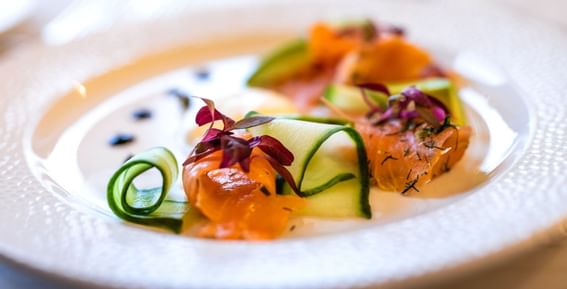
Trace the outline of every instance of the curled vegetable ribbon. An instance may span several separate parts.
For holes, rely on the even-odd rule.
[[[165,228],[178,233],[181,229],[182,221],[180,217],[175,218],[173,212],[179,212],[184,203],[165,200],[167,194],[178,176],[178,164],[172,152],[163,147],[155,147],[134,156],[123,164],[114,174],[109,181],[107,188],[107,201],[113,213],[122,219],[134,223]],[[162,186],[148,189],[137,189],[133,182],[136,178],[152,168],[156,168],[162,176]]]

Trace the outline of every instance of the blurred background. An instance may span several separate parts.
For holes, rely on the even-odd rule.
[[[211,1],[195,0],[188,1],[170,0],[124,0],[120,1],[112,0],[99,0],[95,1],[81,0],[48,0],[44,1],[34,0],[0,0],[0,54],[8,53],[13,49],[28,45],[61,45],[80,38],[92,33],[100,32],[111,28],[116,25],[174,14],[181,9],[199,9],[204,10],[248,1],[246,0],[215,0]],[[557,24],[567,30],[567,19],[565,15],[567,0],[542,0],[538,1],[524,0],[492,0],[524,14],[538,17],[543,20]],[[431,0],[402,0],[416,2],[426,2]],[[274,2],[282,2],[278,0],[270,0]]]
[[[181,8],[206,10],[211,8],[245,2],[247,0],[195,0],[185,1],[163,0],[90,0],[0,0],[0,62],[10,57],[11,54],[31,46],[45,45],[50,46],[64,45],[93,33],[99,33],[119,25],[173,14]],[[567,241],[552,243],[545,247],[467,276],[438,285],[433,288],[549,288],[567,288]],[[492,0],[527,16],[536,17],[542,21],[549,22],[563,30],[567,36],[567,0]],[[39,276],[21,269],[15,269],[0,259],[0,289],[31,288],[74,288],[44,276]],[[417,2],[430,0],[399,0]]]

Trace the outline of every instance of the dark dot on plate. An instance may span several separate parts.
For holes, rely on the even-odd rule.
[[[109,139],[108,144],[112,146],[118,146],[127,144],[132,142],[136,139],[135,138],[133,134],[125,133],[118,133],[114,135]]]
[[[129,160],[133,157],[135,156],[132,154],[128,154],[123,161],[123,163],[127,162]]]
[[[205,68],[199,68],[194,71],[195,77],[199,80],[203,80],[201,81],[207,80],[210,78],[210,74],[211,74],[209,69]]]
[[[152,111],[148,109],[144,108],[140,108],[142,109],[138,109],[132,112],[132,117],[136,120],[143,120],[148,119],[152,117]]]
[[[176,97],[188,96],[188,93],[178,88],[172,88],[168,90],[167,93],[169,95]]]
[[[190,98],[188,93],[180,89],[176,88],[173,88],[169,90],[168,89],[167,94],[177,98],[180,104],[184,110],[186,110],[190,107],[191,103]]]

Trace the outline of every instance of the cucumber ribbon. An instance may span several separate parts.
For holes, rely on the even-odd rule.
[[[178,176],[178,164],[173,154],[167,149],[163,147],[155,147],[139,154],[137,154],[124,163],[114,174],[109,181],[107,189],[107,201],[109,206],[113,213],[122,219],[134,223],[165,228],[178,233],[181,229],[182,222],[181,218],[186,208],[186,202],[179,202],[166,199],[167,194]],[[152,168],[156,168],[162,176],[162,186],[148,189],[139,189],[133,184],[136,178]]]
[[[272,136],[279,140],[294,153],[295,161],[288,169],[296,182],[300,196],[306,197],[307,205],[302,214],[321,217],[358,217],[371,218],[371,211],[369,201],[369,174],[367,164],[367,157],[362,139],[356,130],[348,125],[333,124],[320,122],[315,119],[308,120],[279,118],[269,123],[249,129],[254,135],[264,134]]]

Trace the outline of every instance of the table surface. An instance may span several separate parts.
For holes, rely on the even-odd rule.
[[[511,259],[455,278],[448,278],[444,281],[426,286],[425,289],[488,289],[495,288],[537,289],[541,288],[552,289],[562,289],[567,288],[567,237]],[[563,15],[567,8],[567,0],[540,0],[536,2],[529,0],[499,0],[520,13],[539,17],[543,21],[547,21],[559,26],[567,33],[567,18]],[[21,269],[0,261],[0,288],[7,289],[21,289],[42,288],[46,289],[77,288],[57,280],[35,275]],[[26,23],[28,30],[30,26],[36,26],[46,22],[59,9],[64,7],[72,0],[57,0],[53,1],[38,2],[38,8],[32,18]],[[8,48],[0,47],[0,53]],[[28,36],[33,35],[35,34],[30,32]]]

